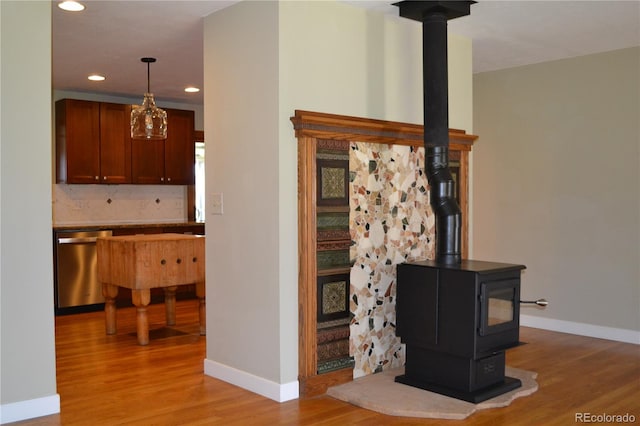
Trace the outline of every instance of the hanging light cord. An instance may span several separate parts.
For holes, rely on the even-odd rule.
[[[147,93],[151,93],[150,88],[150,63],[152,63],[156,62],[156,58],[148,57],[145,57],[141,58],[141,61],[147,64]]]

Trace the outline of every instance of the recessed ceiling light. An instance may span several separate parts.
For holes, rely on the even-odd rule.
[[[58,7],[64,10],[76,12],[77,11],[81,11],[85,9],[85,6],[78,2],[74,1],[63,1],[58,4]]]
[[[200,89],[196,87],[189,86],[184,89],[185,92],[190,93],[195,93],[200,91]]]
[[[105,79],[105,77],[101,75],[95,74],[87,76],[89,77],[87,78],[92,81],[104,81]]]

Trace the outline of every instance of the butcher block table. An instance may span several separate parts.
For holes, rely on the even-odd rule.
[[[146,346],[149,342],[147,307],[150,302],[150,288],[163,288],[165,293],[165,309],[167,326],[175,325],[175,297],[177,286],[182,285],[195,284],[199,305],[200,334],[205,336],[205,236],[165,233],[161,234],[133,235],[102,237],[97,239],[97,248],[98,278],[101,283],[105,304],[106,334],[116,334],[116,299],[119,287],[129,288],[132,292],[132,300],[137,309],[137,334],[138,344]]]

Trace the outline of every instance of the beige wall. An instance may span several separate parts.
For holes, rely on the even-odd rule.
[[[51,4],[47,1],[34,2],[1,1],[0,6],[1,49],[0,166],[0,352],[0,423],[53,413],[59,411],[59,400],[56,390],[53,296],[51,213],[51,20]]]
[[[499,71],[477,74],[474,78],[474,128],[480,137],[474,149],[474,218],[473,251],[476,258],[526,264],[522,289],[524,298],[547,297],[551,303],[545,311],[527,307],[521,311],[535,323],[539,317],[541,324],[568,328],[575,332],[599,330],[605,334],[620,332],[629,340],[637,342],[640,328],[640,172],[640,85],[640,48],[627,49]]]
[[[223,215],[214,215],[209,200],[207,208],[207,359],[280,384],[279,358],[280,354],[279,307],[278,172],[278,4],[274,2],[242,2],[205,19],[205,132],[207,136],[206,173],[206,199],[211,200],[213,193],[223,193]]]
[[[206,185],[208,199],[214,193],[224,193],[224,215],[216,216],[207,211],[207,293],[216,295],[207,301],[207,364],[211,374],[272,397],[272,385],[297,383],[298,364],[297,245],[297,145],[290,118],[297,109],[418,123],[422,122],[422,85],[421,26],[413,21],[386,16],[332,1],[301,1],[297,2],[243,2],[209,16],[205,21],[205,131],[207,135]],[[454,60],[466,68],[451,70],[450,79],[458,89],[450,103],[452,126],[471,129],[471,42],[463,38],[453,37],[451,49]]]

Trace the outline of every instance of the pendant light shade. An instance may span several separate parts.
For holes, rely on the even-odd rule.
[[[154,97],[150,90],[150,63],[156,62],[156,58],[145,58],[140,60],[147,64],[147,91],[144,95],[143,103],[139,106],[134,106],[131,113],[131,136],[133,139],[164,140],[167,136],[167,115],[165,111],[156,107]]]

